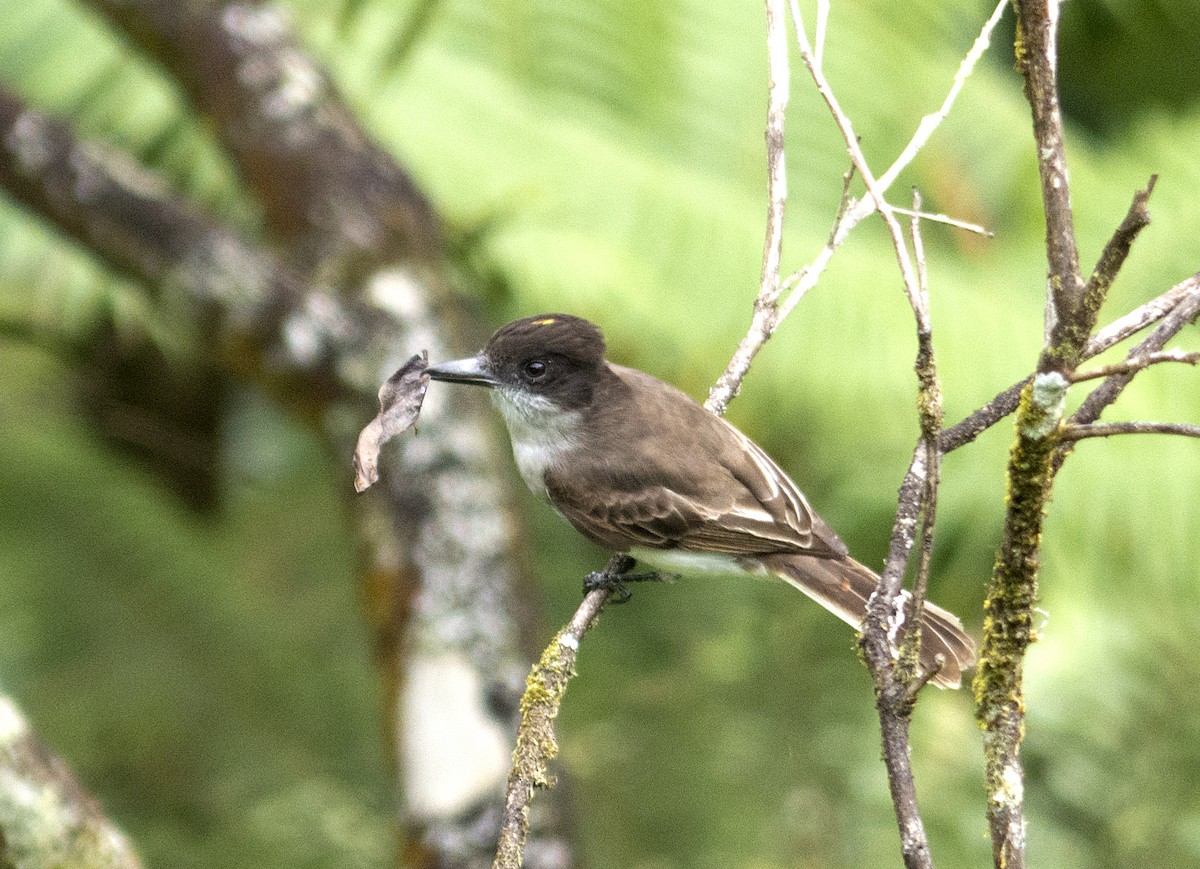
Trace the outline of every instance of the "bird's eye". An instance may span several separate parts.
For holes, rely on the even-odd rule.
[[[545,361],[538,359],[533,359],[524,363],[523,370],[526,379],[532,382],[540,381],[545,378],[549,367]]]

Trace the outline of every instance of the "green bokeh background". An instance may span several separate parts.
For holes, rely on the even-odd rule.
[[[388,865],[391,804],[379,691],[353,577],[347,463],[324,453],[319,439],[251,389],[236,394],[223,415],[219,508],[198,515],[89,427],[77,411],[68,344],[106,317],[124,334],[148,336],[181,365],[200,352],[176,318],[5,198],[0,202],[0,493],[0,681],[137,842],[151,867],[344,867]],[[688,0],[442,0],[411,40],[424,5],[403,0],[289,1],[292,20],[373,132],[411,168],[445,218],[490,321],[557,308],[601,322],[614,359],[648,369],[702,398],[745,328],[758,279],[763,234],[765,68],[761,3]],[[562,719],[562,764],[574,778],[586,859],[598,867],[856,867],[900,864],[867,676],[843,627],[781,585],[696,579],[642,591],[589,638]],[[1148,437],[1082,444],[1059,479],[1046,528],[1042,636],[1027,661],[1029,849],[1034,866],[1200,864],[1200,615],[1200,447],[1189,441]],[[729,416],[779,459],[863,562],[881,564],[898,485],[915,440],[913,329],[882,227],[867,221],[759,358]],[[1084,263],[1092,262],[1138,188],[1156,171],[1153,217],[1112,294],[1107,321],[1199,269],[1200,5],[1162,0],[1074,0],[1063,7],[1063,77],[1076,222]],[[967,86],[953,115],[894,189],[918,186],[928,207],[987,224],[992,241],[931,225],[926,229],[935,332],[949,420],[956,420],[1029,371],[1040,345],[1044,266],[1040,204],[1027,112],[1003,36]],[[0,22],[0,82],[157,170],[170,184],[253,236],[259,218],[211,136],[167,80],[75,1],[22,0]],[[983,3],[858,1],[834,6],[825,67],[878,170],[902,147],[921,116],[935,109],[988,10]],[[930,692],[917,712],[913,751],[926,822],[939,866],[987,865],[979,739],[966,692]],[[946,460],[932,595],[979,631],[982,595],[1002,521],[1006,424]],[[798,268],[824,243],[848,160],[796,58],[788,134],[790,198],[784,261]],[[580,576],[603,558],[522,493],[534,524],[548,635],[574,609]],[[1200,421],[1196,372],[1180,367],[1147,372],[1105,418]],[[1194,326],[1178,343],[1198,347]]]

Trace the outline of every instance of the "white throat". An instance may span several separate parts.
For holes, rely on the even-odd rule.
[[[578,443],[582,415],[577,411],[565,411],[544,397],[522,390],[500,387],[492,391],[492,401],[502,415],[510,436],[515,460],[522,477],[531,491],[542,497],[546,497],[545,474],[547,469],[561,462]]]

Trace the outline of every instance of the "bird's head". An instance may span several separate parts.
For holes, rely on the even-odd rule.
[[[427,370],[430,377],[436,380],[480,385],[496,389],[501,400],[531,407],[551,407],[561,411],[579,410],[590,402],[604,362],[605,342],[599,329],[589,321],[572,315],[552,313],[519,319],[500,328],[477,356],[432,366]]]

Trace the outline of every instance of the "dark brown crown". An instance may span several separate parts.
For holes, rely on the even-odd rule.
[[[551,313],[517,320],[501,328],[493,335],[483,352],[487,367],[502,386],[521,388],[545,396],[564,409],[578,409],[589,404],[598,381],[603,378],[605,343],[600,330],[589,321],[567,314]]]
[[[594,367],[604,358],[605,342],[600,329],[589,321],[572,315],[557,313],[549,313],[516,320],[500,328],[489,341],[484,353],[497,369],[537,356],[556,356],[582,367]]]

